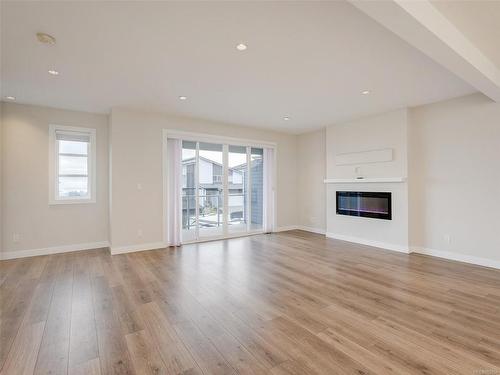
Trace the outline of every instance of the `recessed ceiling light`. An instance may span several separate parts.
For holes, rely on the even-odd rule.
[[[48,45],[54,44],[56,43],[56,39],[52,36],[48,34],[40,32],[39,31],[36,35],[39,42],[43,43],[44,44],[50,44]]]
[[[364,95],[366,95],[370,94],[370,91],[369,90],[366,90],[362,91],[363,96]]]
[[[187,97],[185,96],[179,96],[179,99],[182,100],[187,100]]]
[[[242,51],[246,50],[247,49],[247,45],[242,43],[241,43],[237,45],[236,48],[237,50]]]
[[[291,119],[287,116],[286,115],[283,119],[283,120],[288,121]]]
[[[59,75],[59,72],[55,70],[48,70],[48,73],[55,76]]]
[[[5,98],[8,100],[14,101],[16,98],[13,96],[6,96]]]

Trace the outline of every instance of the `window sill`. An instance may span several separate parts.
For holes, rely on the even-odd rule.
[[[94,199],[63,199],[59,200],[51,200],[49,201],[49,205],[58,205],[77,204],[92,204],[96,203],[96,200]]]

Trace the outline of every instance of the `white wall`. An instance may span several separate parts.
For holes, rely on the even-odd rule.
[[[111,222],[111,239],[112,247],[120,250],[160,246],[163,240],[163,226],[162,147],[162,129],[171,129],[258,140],[277,142],[277,227],[296,225],[297,221],[296,194],[296,136],[292,135],[244,127],[214,123],[201,120],[190,119],[146,112],[134,111],[116,108],[112,110],[111,121],[112,154],[111,161],[112,176],[111,191],[112,201],[110,218]],[[140,191],[137,187],[138,183],[143,187]],[[143,231],[140,236],[138,231]]]
[[[29,253],[33,250],[69,246],[75,249],[75,245],[108,242],[108,116],[102,115],[2,102],[2,217],[3,256],[12,256],[15,251],[20,255],[24,249]],[[48,201],[49,197],[48,188],[49,181],[48,170],[49,124],[54,124],[97,128],[97,202],[93,204],[49,205]],[[18,233],[20,238],[16,244],[13,240],[13,233]]]
[[[398,111],[370,117],[297,136],[158,114],[116,109],[109,116],[2,102],[0,139],[1,169],[1,236],[3,254],[22,254],[24,250],[73,247],[78,244],[101,243],[111,238],[115,247],[122,247],[161,243],[163,239],[162,174],[162,129],[166,128],[275,142],[278,146],[277,187],[277,222],[279,227],[298,225],[326,231],[331,235],[401,249],[409,244],[418,251],[483,264],[500,264],[500,238],[496,233],[500,227],[500,200],[496,195],[500,189],[500,105],[479,94],[410,109]],[[48,206],[48,126],[52,123],[96,128],[98,153],[98,192],[96,204]],[[335,189],[382,191],[392,191],[395,209],[393,222],[335,215]],[[393,162],[361,165],[364,177],[379,177],[408,176],[408,183],[323,185],[323,178],[355,178],[354,166],[336,166],[334,154],[387,147],[395,149]],[[20,233],[20,242],[13,243],[13,233]],[[112,200],[108,200],[108,183],[112,194]],[[138,236],[137,229],[143,229],[142,237]]]
[[[407,109],[399,110],[367,117],[341,124],[332,125],[327,128],[327,145],[326,150],[328,178],[356,178],[355,168],[359,166],[362,176],[367,177],[407,177]],[[336,165],[334,157],[338,154],[384,149],[393,148],[393,160],[389,162],[360,164],[356,165]]]
[[[327,184],[326,214],[327,218],[327,235],[331,237],[365,243],[401,251],[408,251],[409,246],[408,237],[408,210],[407,183],[357,183]],[[407,177],[407,110],[399,110],[392,112],[368,117],[342,124],[329,126],[326,131],[326,153],[327,179],[345,179],[357,177],[356,168],[360,168],[361,174],[364,178],[375,177]],[[392,221],[378,219],[346,216],[336,214],[336,191],[383,191],[392,193]],[[335,159],[337,154],[384,149],[393,149],[393,161],[353,165],[336,165]]]
[[[481,94],[473,95],[415,108],[410,111],[410,208],[411,242],[414,247],[436,253],[446,252],[445,256],[471,257],[495,260],[500,268],[500,196],[500,104],[493,102]]]
[[[319,232],[326,232],[326,209],[325,205],[326,193],[324,181],[326,174],[326,128],[321,130],[302,134],[297,137],[297,183],[298,193],[297,197],[298,219],[298,226]]]
[[[3,106],[0,102],[0,256],[3,251],[3,235],[2,231],[3,225],[3,205],[2,201],[3,191],[3,154],[3,114]]]

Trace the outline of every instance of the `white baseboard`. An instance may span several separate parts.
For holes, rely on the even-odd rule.
[[[483,266],[498,269],[500,269],[500,261],[463,254],[447,251],[438,250],[426,248],[416,247],[412,247],[410,252],[421,254],[428,255],[445,259]]]
[[[45,255],[78,251],[96,249],[101,248],[105,248],[109,247],[108,241],[104,241],[100,242],[66,245],[44,248],[23,250],[2,252],[0,254],[0,259],[4,260]]]
[[[163,242],[155,242],[153,243],[147,243],[134,245],[116,246],[111,246],[110,249],[111,255],[121,254],[126,253],[142,251],[158,249],[162,249],[168,246]]]
[[[309,227],[300,225],[288,225],[290,226],[285,226],[279,227],[274,230],[274,232],[280,232],[294,230],[301,230],[319,234],[321,234],[325,235],[326,231],[322,229]]]
[[[296,227],[298,228],[297,229],[314,233],[319,234],[325,235],[326,234],[326,230],[322,229],[305,226],[300,225]]]
[[[296,225],[290,225],[288,226],[284,226],[275,228],[274,231],[275,232],[281,232],[285,231],[296,230],[300,228]]]
[[[328,232],[327,231],[326,237],[340,240],[350,242],[361,244],[384,249],[387,250],[395,251],[408,254],[410,252],[408,246],[401,245],[383,242],[364,239],[359,237],[349,236]]]
[[[193,244],[210,242],[215,241],[219,241],[223,240],[230,239],[242,238],[256,235],[265,234],[267,234],[265,232],[261,231],[253,231],[249,232],[245,232],[239,233],[229,234],[226,236],[219,236],[202,238],[197,240],[186,241],[182,242],[182,245],[188,245]]]

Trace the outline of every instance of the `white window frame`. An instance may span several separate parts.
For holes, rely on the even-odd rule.
[[[96,129],[92,128],[68,126],[49,124],[49,205],[68,204],[73,204],[96,203]],[[60,197],[58,193],[59,173],[58,160],[59,162],[59,151],[56,136],[56,131],[69,131],[84,134],[90,136],[90,141],[88,155],[88,182],[89,194],[85,197]]]

